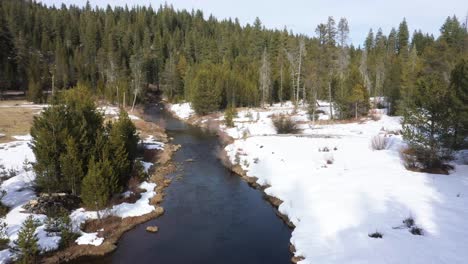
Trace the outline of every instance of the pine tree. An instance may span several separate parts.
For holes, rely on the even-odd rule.
[[[214,69],[214,66],[210,64],[203,66],[197,72],[192,83],[194,92],[192,101],[192,105],[194,109],[197,113],[202,115],[219,110],[221,102],[221,90],[219,77],[217,73]]]
[[[103,208],[107,206],[112,194],[114,194],[118,188],[118,178],[115,173],[109,160],[100,161],[96,161],[92,158],[88,167],[88,174],[84,177],[82,185],[82,194],[81,196],[84,203],[87,207],[94,210],[98,210]]]
[[[464,140],[468,135],[468,61],[463,59],[456,65],[451,74],[450,87],[450,105],[451,111],[453,115],[453,140],[452,147],[463,147]]]
[[[447,125],[448,108],[447,104],[449,95],[447,87],[441,75],[432,73],[425,73],[418,79],[414,96],[413,104],[406,106],[403,122],[403,136],[410,146],[415,152],[418,159],[424,169],[429,169],[440,168],[446,155],[443,151],[443,143],[447,136]]]
[[[36,263],[36,258],[39,252],[38,238],[36,234],[36,230],[39,225],[38,221],[34,219],[34,218],[31,214],[23,223],[21,228],[18,234],[18,238],[15,242],[15,246],[19,253],[19,259],[18,263],[27,264]]]
[[[60,161],[62,169],[62,173],[64,174],[64,179],[66,180],[68,189],[74,196],[80,193],[80,188],[81,182],[84,176],[83,169],[83,162],[80,157],[77,146],[73,138],[69,137],[66,144],[66,150],[60,157]]]

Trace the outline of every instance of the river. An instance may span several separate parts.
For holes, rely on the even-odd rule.
[[[145,108],[145,120],[165,123],[168,136],[173,138],[172,143],[182,145],[181,149],[174,154],[173,161],[179,164],[180,170],[170,175],[173,180],[171,185],[166,190],[166,195],[162,205],[166,211],[164,215],[134,228],[122,236],[116,251],[106,257],[87,261],[85,263],[151,263],[172,264],[251,263],[282,264],[289,263],[292,255],[289,251],[289,242],[291,231],[276,214],[274,209],[263,197],[261,192],[251,187],[238,176],[226,169],[216,157],[216,150],[221,147],[217,136],[187,124],[173,117],[159,104],[152,104]],[[150,225],[159,226],[159,231],[155,234],[146,232],[144,228]],[[192,158],[195,162],[186,162]]]

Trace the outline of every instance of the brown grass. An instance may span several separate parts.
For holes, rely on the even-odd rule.
[[[26,102],[22,101],[0,101],[0,134],[5,134],[5,137],[0,137],[0,143],[2,143],[14,140],[13,136],[18,135],[22,135],[29,134],[32,124],[33,120],[33,116],[41,110],[37,108],[21,107],[17,105],[21,104]]]

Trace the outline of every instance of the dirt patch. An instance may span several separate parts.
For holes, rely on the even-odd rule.
[[[22,135],[29,134],[32,124],[34,116],[42,110],[40,108],[26,105],[22,106],[26,101],[0,101],[0,134],[3,134],[5,136],[0,136],[0,143],[8,142],[15,140],[12,136],[18,135]]]
[[[162,214],[160,211],[156,210],[151,213],[136,217],[130,217],[122,219],[118,217],[111,217],[100,220],[93,220],[89,223],[87,223],[85,229],[95,232],[104,228],[104,231],[98,231],[99,235],[105,237],[104,241],[100,246],[84,245],[77,245],[75,244],[63,250],[44,255],[40,261],[40,263],[50,264],[67,262],[84,256],[103,256],[115,250],[118,239],[127,231],[142,223],[158,217]]]

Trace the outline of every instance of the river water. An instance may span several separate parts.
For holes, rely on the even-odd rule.
[[[184,123],[171,116],[161,105],[153,104],[145,108],[145,120],[165,123],[168,136],[173,138],[173,143],[183,146],[175,154],[173,158],[175,162],[180,164],[181,170],[170,175],[173,179],[172,183],[166,190],[166,195],[162,205],[166,211],[163,216],[138,226],[123,235],[115,252],[103,258],[85,261],[87,263],[135,263],[188,264],[234,263],[250,264],[248,263],[282,264],[289,263],[292,256],[289,250],[290,229],[276,216],[275,209],[264,200],[261,192],[252,188],[238,176],[226,169],[216,157],[216,150],[221,147],[216,136]],[[145,228],[151,224],[160,227],[156,234],[146,232]],[[186,162],[191,158],[195,162]]]

